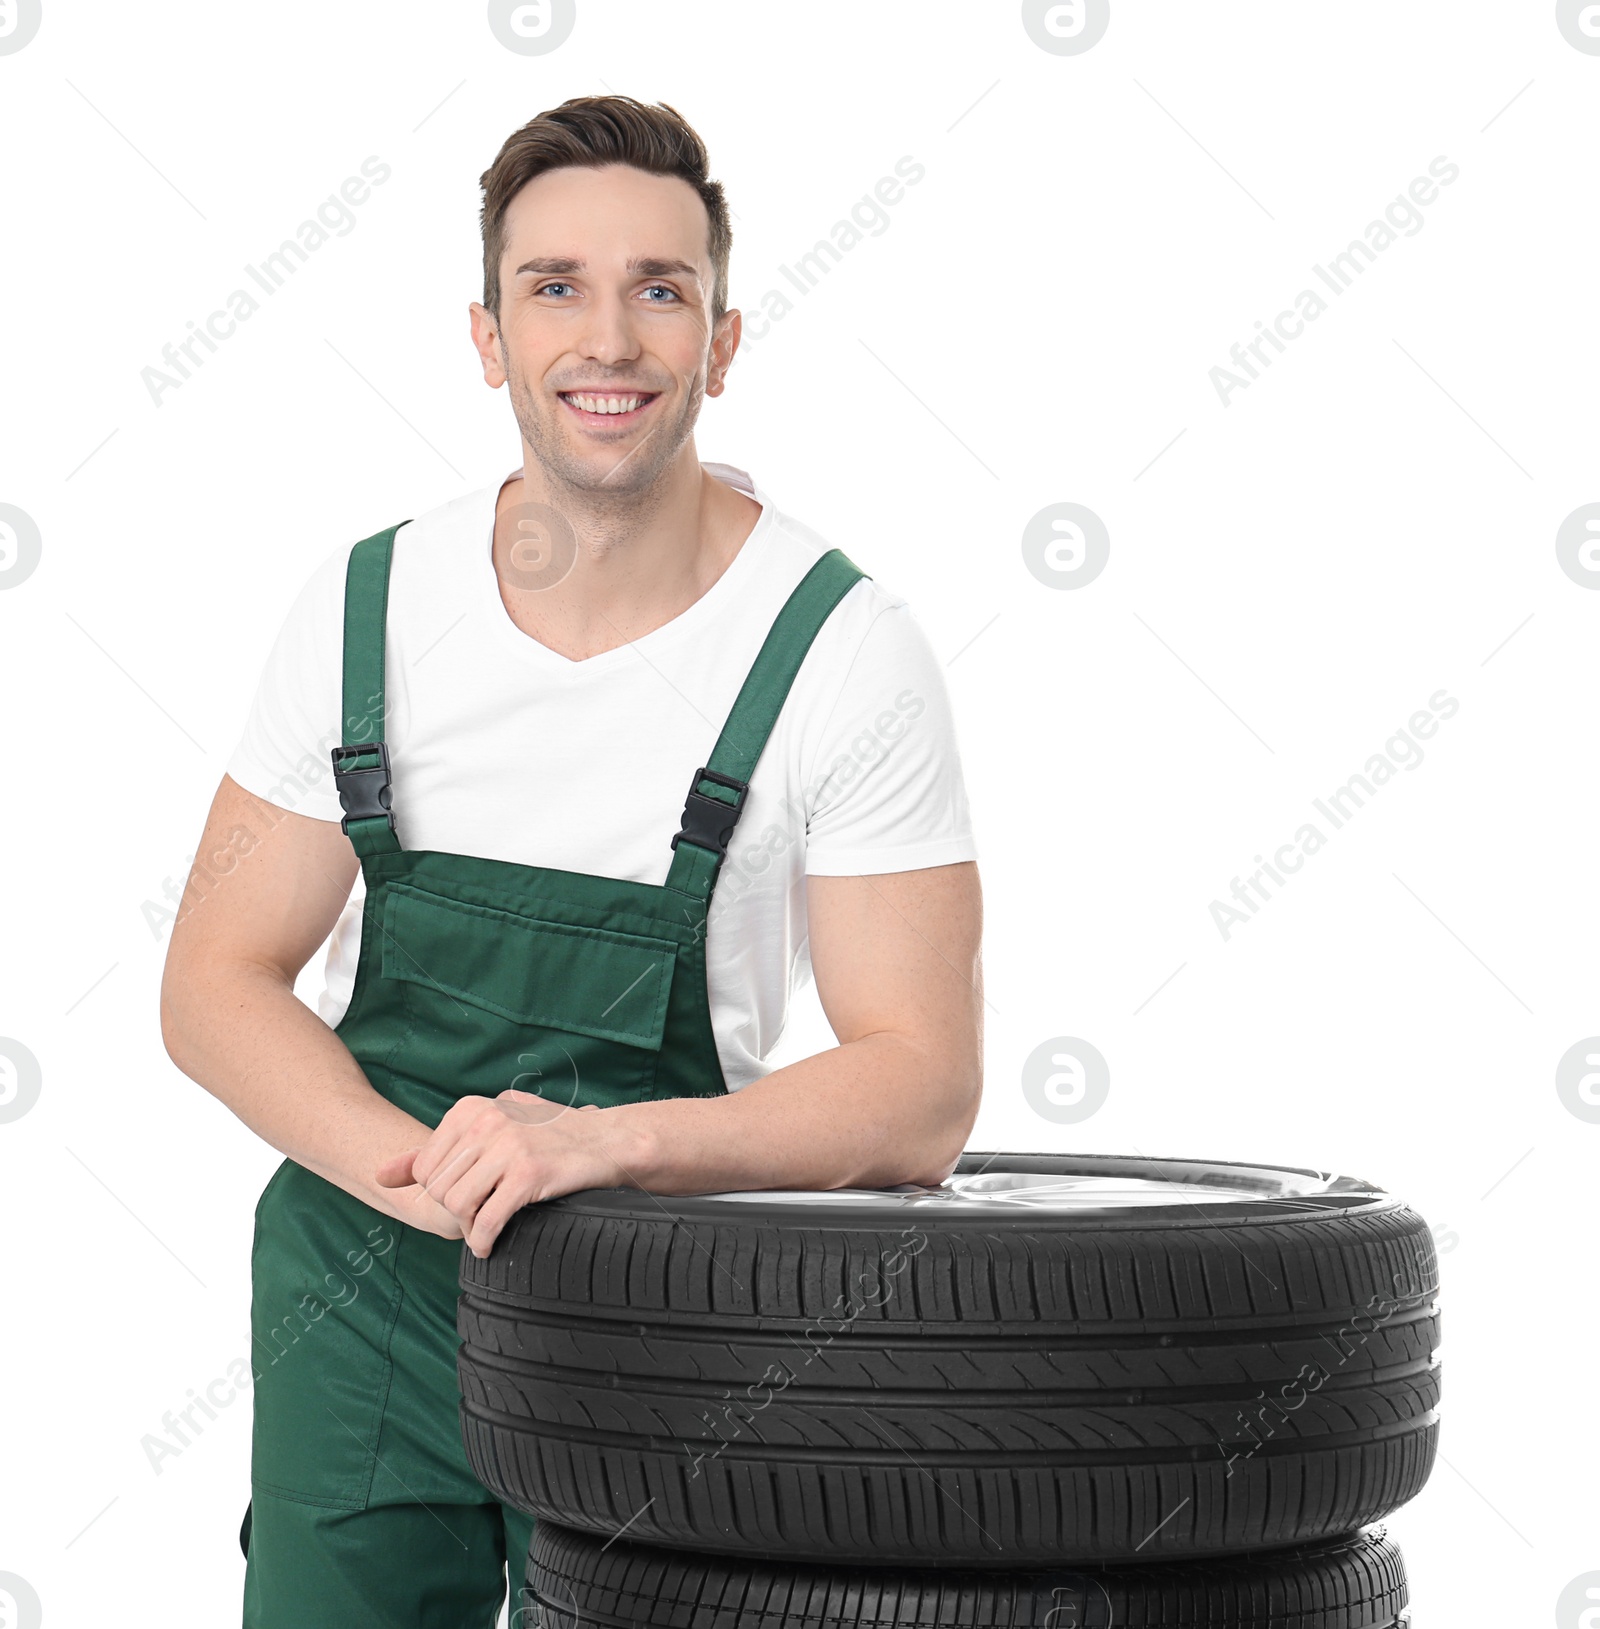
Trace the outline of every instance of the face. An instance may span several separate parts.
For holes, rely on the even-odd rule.
[[[720,394],[739,338],[740,314],[729,310],[713,331],[711,318],[712,274],[705,207],[689,183],[619,165],[596,169],[564,168],[538,176],[515,196],[505,216],[506,244],[500,267],[501,308],[499,324],[481,304],[472,304],[474,339],[490,386],[506,382],[524,442],[555,483],[584,490],[636,493],[650,489],[689,439],[704,396]]]

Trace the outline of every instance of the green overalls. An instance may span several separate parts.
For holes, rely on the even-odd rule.
[[[836,548],[817,560],[775,619],[707,761],[693,780],[663,885],[453,853],[402,850],[397,838],[384,733],[385,612],[396,525],[355,545],[347,566],[343,669],[344,739],[332,755],[348,833],[367,885],[359,957],[350,1004],[336,1030],[376,1091],[433,1128],[457,1099],[515,1088],[568,1104],[597,1106],[726,1092],[708,1006],[705,931],[714,885],[753,771],[815,632],[862,573]],[[457,1301],[462,1244],[397,1221],[287,1158],[263,1190],[255,1211],[251,1314],[255,1375],[251,1501],[245,1515],[244,1629],[494,1629],[511,1564],[514,1609],[534,1517],[497,1500],[468,1469],[459,1417]],[[573,797],[576,820],[578,786],[552,786],[552,797]],[[507,750],[538,753],[538,739],[509,743]]]

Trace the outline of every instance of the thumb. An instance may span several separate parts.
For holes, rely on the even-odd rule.
[[[413,1163],[415,1155],[420,1152],[419,1148],[404,1151],[389,1157],[378,1166],[375,1173],[375,1179],[379,1185],[387,1187],[410,1186],[416,1180],[413,1174]]]

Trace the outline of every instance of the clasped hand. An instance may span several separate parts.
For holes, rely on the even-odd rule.
[[[423,1145],[393,1156],[378,1167],[374,1179],[385,1188],[417,1185],[459,1222],[462,1236],[475,1256],[486,1257],[507,1220],[524,1205],[586,1188],[623,1185],[626,1175],[607,1150],[616,1138],[593,1104],[570,1106],[511,1088],[494,1097],[464,1096],[451,1107]]]

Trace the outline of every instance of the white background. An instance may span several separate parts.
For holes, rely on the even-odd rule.
[[[585,5],[559,51],[520,57],[495,41],[480,5],[46,5],[38,38],[0,61],[4,322],[0,353],[0,495],[40,527],[39,568],[0,596],[7,883],[0,1030],[40,1059],[40,1100],[0,1129],[0,1212],[7,1248],[0,1566],[32,1583],[50,1625],[236,1623],[251,1419],[242,1395],[156,1475],[141,1442],[246,1351],[251,1206],[279,1156],[167,1060],[157,1025],[166,918],[270,641],[306,573],[330,548],[500,477],[519,455],[507,398],[483,387],[466,320],[481,287],[477,179],[511,129],[569,96],[609,90],[670,102],[704,135],[735,212],[731,303],[753,312],[778,287],[796,303],[739,361],[696,438],[908,599],[949,666],[986,895],[987,1095],[971,1146],[1253,1158],[1350,1172],[1403,1194],[1441,1233],[1446,1343],[1443,1454],[1428,1488],[1389,1522],[1409,1561],[1417,1626],[1551,1622],[1562,1590],[1600,1563],[1596,1515],[1594,1125],[1556,1095],[1560,1056],[1598,1030],[1594,595],[1557,565],[1556,528],[1597,491],[1594,185],[1600,62],[1563,39],[1550,4],[1118,0],[1105,39],[1078,56],[1037,47],[1013,5]],[[338,236],[157,407],[140,377],[374,153],[394,170]],[[1444,688],[1460,710],[1228,940],[1209,910]],[[1035,580],[1020,545],[1028,519],[1058,501],[1089,506],[1109,528],[1110,562],[1094,582],[1063,592]],[[1084,1037],[1110,1064],[1105,1106],[1076,1124],[1041,1118],[1021,1094],[1022,1061],[1051,1037]],[[1314,277],[1443,154],[1461,174],[1341,297]],[[781,276],[909,154],[927,174],[809,295]],[[1330,308],[1225,407],[1207,375],[1308,287]],[[813,1002],[798,1015],[778,1063],[831,1042]]]

